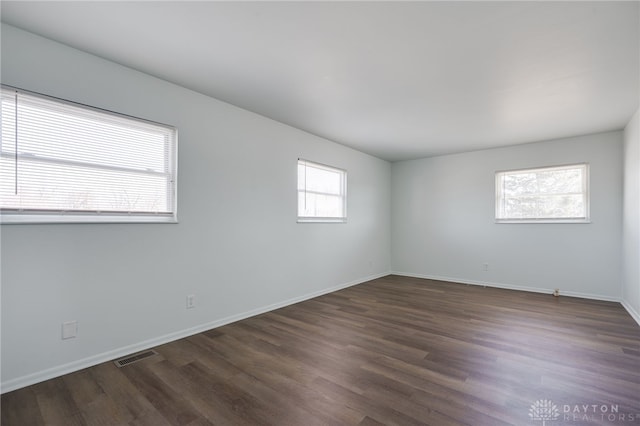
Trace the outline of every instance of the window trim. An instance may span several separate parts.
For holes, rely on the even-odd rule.
[[[343,204],[343,217],[330,217],[308,216],[300,216],[298,210],[297,223],[347,223],[347,170],[333,166],[313,161],[307,160],[303,158],[298,158],[296,165],[298,166],[302,163],[309,164],[317,168],[335,172],[340,172],[342,176],[341,189],[341,196]],[[297,206],[300,189],[298,189],[299,182],[296,182],[296,190],[297,194],[296,201]],[[307,191],[305,187],[305,192],[313,193],[313,191]],[[326,194],[319,192],[314,192],[317,194]]]
[[[586,224],[591,223],[590,212],[590,167],[589,163],[579,163],[565,164],[550,166],[533,167],[498,171],[495,172],[495,207],[494,218],[496,224]],[[501,208],[501,201],[500,180],[502,175],[518,172],[534,172],[546,170],[556,170],[577,169],[578,167],[583,169],[582,183],[583,187],[583,197],[585,208],[585,217],[563,218],[502,218],[498,216]]]
[[[178,129],[174,126],[105,109],[44,94],[23,89],[9,85],[1,84],[2,91],[6,90],[70,106],[121,119],[129,120],[167,129],[172,135],[168,158],[171,182],[166,188],[171,199],[171,206],[170,211],[161,213],[96,210],[78,210],[36,209],[4,208],[0,206],[0,225],[19,224],[97,224],[120,223],[178,223],[177,214],[178,182]],[[54,160],[43,157],[38,161],[59,164],[74,163],[63,159]],[[97,169],[118,170],[118,166],[100,165],[94,165]],[[17,153],[17,160],[23,156]]]

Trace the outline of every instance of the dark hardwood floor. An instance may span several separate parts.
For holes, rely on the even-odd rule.
[[[110,362],[2,395],[2,426],[61,425],[199,425],[438,425],[541,425],[546,418],[546,425],[640,425],[640,328],[619,304],[402,277],[389,276],[157,347],[158,355],[119,369]],[[530,411],[548,400],[553,406]]]

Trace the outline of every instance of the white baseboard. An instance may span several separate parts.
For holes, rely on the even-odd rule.
[[[621,302],[622,305],[636,322],[639,326],[640,324],[640,313],[639,313],[628,303],[623,299]]]
[[[0,385],[1,393],[5,393],[93,366],[98,364],[116,359],[130,354],[148,349],[183,338],[264,313],[346,288],[389,275],[389,271],[338,285],[272,304],[203,324],[119,348],[75,361],[2,382]]]
[[[465,284],[499,288],[548,294],[552,294],[554,289],[548,288],[532,287],[484,281],[472,280],[441,276],[409,273],[396,271],[392,271],[391,274],[416,278],[419,278]],[[605,295],[566,291],[561,291],[561,296],[566,296],[605,301],[621,302],[620,298],[613,297]]]
[[[500,283],[487,282],[432,275],[408,273],[396,271],[392,271],[391,274],[395,275],[449,282],[500,288],[549,294],[553,293],[554,289],[522,286]],[[582,298],[596,300],[616,302],[620,303],[634,320],[640,325],[640,314],[628,303],[624,299],[603,295],[587,293],[566,291],[562,291],[561,295],[565,296]]]

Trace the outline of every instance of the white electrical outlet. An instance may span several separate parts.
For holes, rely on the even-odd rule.
[[[484,263],[483,266],[483,271],[488,271],[489,265],[488,263]]]
[[[189,309],[195,308],[195,295],[187,295],[186,302],[186,308]]]
[[[73,320],[73,321],[62,322],[62,339],[64,340],[74,338],[77,336],[77,321]]]

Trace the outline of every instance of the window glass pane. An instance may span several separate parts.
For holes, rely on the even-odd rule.
[[[0,193],[3,208],[71,211],[75,210],[113,212],[150,212],[154,213],[167,212],[171,210],[168,204],[166,176],[99,169],[80,166],[41,162],[24,158],[18,165],[18,193],[15,195],[11,169],[2,169],[2,182],[0,182]],[[4,176],[9,175],[6,182]]]
[[[310,217],[322,217],[326,218],[337,217],[342,217],[343,205],[341,196],[333,196],[320,194],[308,193],[301,191],[298,196],[299,210],[299,216]]]
[[[517,197],[505,199],[505,216],[513,218],[574,218],[581,217],[584,211],[583,196],[578,194],[572,195],[557,195],[545,197]]]
[[[341,194],[341,173],[312,167],[306,167],[306,190],[309,191],[326,193],[337,194]]]
[[[504,188],[504,195],[509,196],[522,195],[526,194],[565,193],[569,192],[578,193],[582,192],[582,175],[581,170],[577,169],[571,170],[549,171],[542,171],[535,173],[513,173],[505,174],[503,182]]]
[[[562,170],[550,172],[542,172],[537,175],[539,191],[541,193],[553,194],[564,193],[582,193],[582,170],[578,169],[571,169],[569,170]]]

